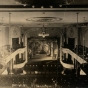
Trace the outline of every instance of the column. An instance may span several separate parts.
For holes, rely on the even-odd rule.
[[[79,31],[78,26],[78,17],[79,13],[75,13],[77,14],[77,39],[76,37],[77,41],[76,44],[77,42],[76,46],[77,44],[76,50],[76,54],[78,54],[78,47],[79,37],[79,33],[78,29]]]
[[[84,28],[83,35],[83,60],[85,56],[85,30]]]
[[[21,40],[20,42],[20,36],[19,39],[19,46],[20,44]]]
[[[25,33],[25,50],[26,48],[25,53],[25,57],[26,63],[28,61],[28,57],[27,46],[27,35]]]
[[[11,13],[9,13],[9,44],[11,47],[9,48],[12,48],[12,35],[11,24]]]
[[[66,39],[67,45],[68,43],[68,36]]]
[[[78,53],[78,45],[77,47],[78,43],[77,40],[78,42],[78,38],[76,36],[75,41],[75,48],[76,48],[75,52]]]
[[[60,59],[62,59],[62,34],[60,37]]]

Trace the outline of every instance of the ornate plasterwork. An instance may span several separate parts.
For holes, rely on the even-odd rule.
[[[32,18],[27,18],[26,21],[35,22],[57,22],[62,20],[62,18],[56,17],[30,17]]]
[[[38,28],[34,27],[24,27],[23,29],[22,27],[22,32],[24,35],[31,36],[38,37],[38,34],[41,33],[42,33],[42,27],[36,27]],[[61,34],[62,29],[59,27],[54,28],[50,27],[48,27],[44,29],[45,32],[49,34],[50,37],[55,37],[55,36],[59,37]]]

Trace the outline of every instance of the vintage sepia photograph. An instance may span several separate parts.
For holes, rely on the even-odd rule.
[[[88,1],[86,0],[33,0],[2,0],[0,3],[0,88],[88,88],[88,36]]]

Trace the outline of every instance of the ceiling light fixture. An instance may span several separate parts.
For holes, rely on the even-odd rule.
[[[87,23],[86,17],[83,17],[84,21],[81,25],[80,23],[81,27],[87,27],[88,26]]]
[[[76,0],[66,0],[66,4],[69,5]]]
[[[53,8],[53,6],[50,6],[50,8]]]
[[[65,0],[59,4],[59,7],[62,7],[62,5],[69,5],[73,2],[75,1],[73,0]]]
[[[41,8],[44,8],[42,5]]]
[[[24,7],[28,5],[26,3],[22,5],[24,6]]]
[[[42,33],[39,33],[38,36],[42,36],[44,38],[47,36],[49,36],[49,34],[47,34],[43,29]]]
[[[39,33],[38,36],[42,36],[44,38],[47,36],[49,36],[49,34],[45,32],[44,22],[43,24],[42,33]]]
[[[32,7],[33,8],[35,8],[34,4]]]
[[[60,4],[59,7],[62,7],[62,4]]]

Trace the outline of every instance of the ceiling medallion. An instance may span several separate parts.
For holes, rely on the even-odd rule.
[[[27,18],[26,21],[39,22],[52,22],[61,21],[62,19],[63,18],[53,17],[33,17],[31,18]]]

